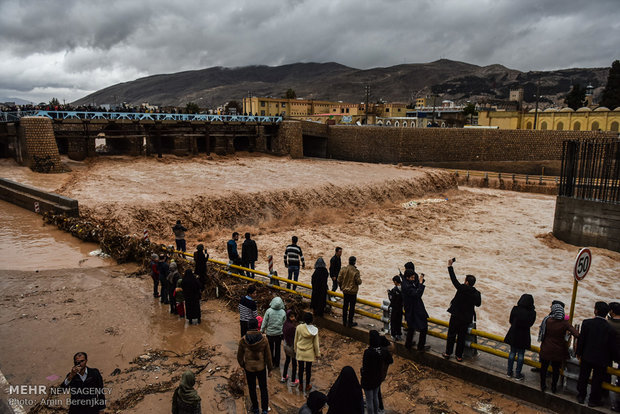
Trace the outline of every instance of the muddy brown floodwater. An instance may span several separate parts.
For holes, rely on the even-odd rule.
[[[0,161],[0,175],[78,199],[83,216],[137,235],[147,228],[153,241],[173,244],[170,228],[178,218],[187,226],[188,249],[203,242],[213,258],[226,259],[225,245],[232,231],[251,232],[259,245],[258,269],[267,270],[267,255],[274,256],[275,268],[283,276],[282,254],[292,235],[298,235],[307,265],[299,280],[309,282],[314,262],[320,255],[329,260],[336,245],[344,247],[344,258],[355,254],[362,276],[361,297],[381,301],[399,267],[411,259],[426,276],[425,304],[431,316],[447,320],[446,308],[454,292],[446,271],[446,259],[457,257],[455,269],[460,278],[468,272],[477,276],[483,304],[478,313],[478,328],[501,335],[507,331],[509,311],[523,292],[535,295],[539,323],[554,298],[570,303],[571,273],[578,247],[562,243],[551,235],[555,202],[552,196],[486,189],[457,188],[455,178],[448,172],[433,169],[311,159],[298,160],[255,154],[240,154],[228,157],[166,158],[107,157],[83,162],[68,162],[73,172],[51,175],[36,174],[7,160]],[[102,368],[105,377],[121,395],[131,389],[143,389],[146,396],[135,408],[120,412],[165,412],[161,405],[169,401],[172,390],[158,384],[176,378],[189,359],[205,370],[199,379],[201,395],[213,402],[213,412],[242,412],[243,399],[234,398],[226,388],[228,375],[234,374],[237,318],[215,302],[204,304],[206,323],[192,328],[173,320],[149,295],[149,280],[125,276],[136,269],[114,267],[85,268],[92,246],[79,248],[75,260],[67,253],[56,253],[52,259],[32,253],[33,260],[12,259],[35,267],[9,267],[6,262],[18,240],[0,238],[2,254],[0,325],[14,335],[2,335],[0,367],[11,383],[38,383],[51,375],[63,376],[77,347],[88,350],[92,365]],[[388,400],[396,412],[528,412],[520,403],[404,361],[399,361],[390,371],[399,374],[389,383]],[[592,249],[594,258],[588,277],[580,284],[575,321],[590,317],[594,301],[619,299],[620,254],[602,249]],[[356,358],[363,346],[326,333],[325,344],[337,358],[317,363],[317,386],[324,391],[344,364],[360,367]],[[272,378],[273,407],[278,412],[291,412],[303,397],[290,393]],[[25,252],[46,236],[36,233],[42,222],[27,222],[21,227],[2,219],[2,233],[12,229],[31,236],[19,248]],[[420,203],[405,209],[402,203],[414,200]],[[40,270],[39,274],[6,269]],[[197,347],[202,350],[199,356],[188,354]],[[44,246],[57,246],[54,236]],[[109,376],[116,367],[122,371],[118,376]],[[131,364],[141,354],[145,359]],[[129,404],[118,395],[119,404]]]

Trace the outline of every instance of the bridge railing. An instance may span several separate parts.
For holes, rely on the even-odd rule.
[[[143,121],[183,121],[190,122],[194,121],[213,122],[230,122],[253,123],[279,123],[284,119],[280,116],[231,115],[203,114],[150,113],[129,112],[71,111],[60,111],[34,110],[32,111],[4,112],[0,112],[0,122],[14,122],[25,116],[41,116],[56,120],[78,119],[85,120],[120,120]]]
[[[273,275],[266,272],[251,269],[225,262],[209,258],[208,261],[213,264],[219,273],[232,277],[269,286],[274,289],[294,294],[310,299],[312,291],[312,286],[308,284]],[[504,342],[505,337],[475,329],[469,328],[467,333],[476,337],[476,341],[466,341],[466,347],[507,359],[509,355],[509,345]],[[386,314],[390,303],[386,300],[383,304],[366,300],[358,297],[355,310],[356,314],[362,315],[386,324],[389,320]],[[428,321],[434,328],[428,330],[428,335],[443,339],[447,339],[447,330],[449,322],[430,317]],[[532,345],[526,352],[526,357],[523,364],[538,368],[541,367],[538,355],[540,351],[540,347]],[[333,307],[342,308],[343,304],[337,300],[342,300],[344,294],[327,290],[328,299],[327,303]],[[603,388],[620,393],[620,387],[607,383],[603,383]],[[179,251],[169,248],[169,251],[186,257],[193,258],[193,254]],[[620,370],[609,366],[606,372],[612,375],[620,376]],[[299,290],[289,289],[285,284],[296,286]],[[407,326],[406,321],[402,325]],[[252,273],[252,277],[247,276]]]

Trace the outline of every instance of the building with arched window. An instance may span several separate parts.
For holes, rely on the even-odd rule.
[[[494,126],[504,129],[527,129],[550,130],[601,131],[618,131],[620,123],[620,107],[611,110],[605,107],[599,107],[595,109],[584,107],[575,111],[569,107],[560,109],[550,108],[540,111],[530,110],[529,112],[507,111],[480,111],[478,117],[478,126]]]

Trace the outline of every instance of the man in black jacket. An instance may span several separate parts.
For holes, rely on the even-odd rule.
[[[177,249],[183,252],[186,252],[186,247],[185,232],[188,230],[182,225],[180,220],[177,220],[175,226],[172,227],[173,232],[175,236],[175,240]]]
[[[74,365],[64,381],[61,385],[61,388],[68,389],[71,394],[69,412],[71,414],[97,414],[104,411],[106,404],[102,376],[96,368],[87,367],[87,354],[84,352],[79,352],[74,355]]]
[[[606,302],[595,302],[594,313],[596,318],[588,319],[583,321],[577,345],[576,354],[580,361],[580,369],[577,388],[578,390],[578,395],[577,399],[580,404],[584,402],[587,392],[588,380],[592,371],[591,389],[588,407],[595,407],[601,405],[602,388],[601,386],[604,379],[607,366],[611,364],[615,341],[615,332],[605,318],[610,309]]]
[[[332,291],[337,291],[338,285],[337,280],[339,273],[341,269],[341,263],[342,247],[336,247],[334,256],[330,260],[329,275],[332,280]]]
[[[241,259],[238,253],[237,242],[239,238],[239,232],[234,232],[231,239],[227,243],[227,251],[229,259],[229,262],[235,265],[241,265],[242,263]]]
[[[455,260],[451,259],[448,262],[448,269],[451,281],[457,291],[448,310],[451,315],[449,325],[447,337],[446,350],[443,354],[444,358],[449,359],[453,351],[454,344],[456,338],[456,349],[455,354],[458,362],[462,362],[463,351],[465,344],[465,337],[467,333],[467,329],[473,319],[475,312],[475,307],[481,306],[481,296],[479,291],[473,287],[477,281],[474,275],[466,275],[465,282],[462,284],[458,282],[452,266]]]
[[[388,295],[390,302],[390,306],[391,310],[390,315],[390,331],[392,338],[396,341],[400,341],[402,333],[403,304],[403,300],[401,288],[401,277],[397,275],[393,277],[394,286],[395,287],[388,291]]]
[[[244,267],[252,269],[255,269],[255,263],[258,258],[258,253],[257,246],[255,241],[251,239],[251,233],[245,233],[245,240],[242,245],[242,252],[241,259]],[[247,277],[254,278],[254,274],[250,272],[246,272]]]

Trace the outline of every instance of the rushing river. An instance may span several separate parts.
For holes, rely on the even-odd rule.
[[[98,267],[114,263],[111,259],[106,259],[96,256],[90,256],[89,253],[99,248],[95,243],[85,243],[51,225],[44,224],[40,215],[4,201],[0,201],[0,253],[1,261],[0,268],[5,269],[30,271],[85,267]]]

